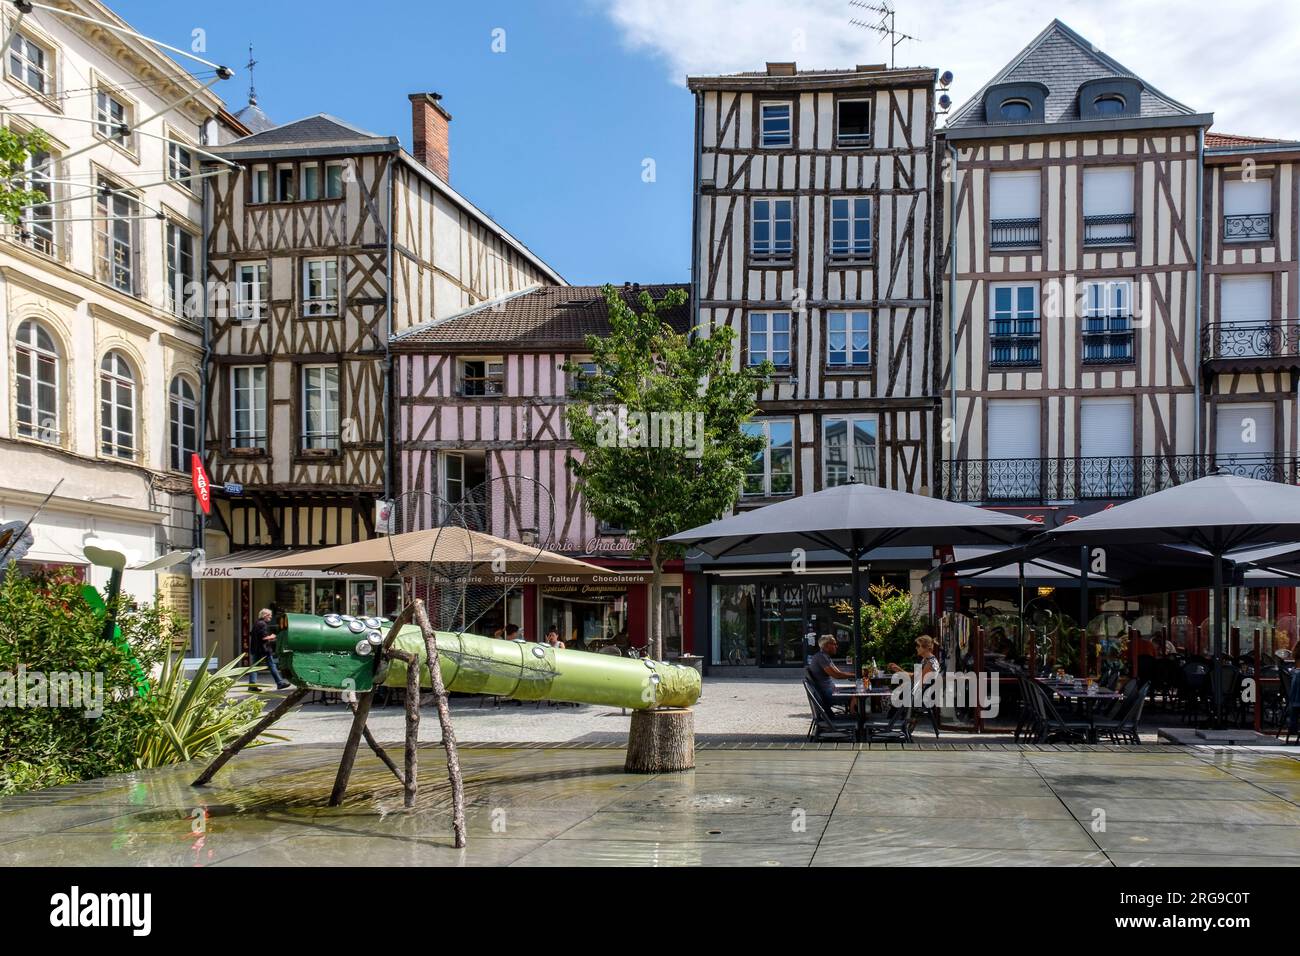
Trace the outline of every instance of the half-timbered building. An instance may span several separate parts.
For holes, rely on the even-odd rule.
[[[391,437],[389,344],[392,336],[413,326],[543,282],[564,282],[550,267],[449,185],[449,116],[436,94],[412,94],[413,153],[405,151],[396,137],[375,135],[324,113],[275,127],[228,144],[220,154],[238,164],[237,171],[216,177],[209,213],[208,274],[215,290],[226,290],[225,302],[211,310],[206,431],[207,458],[216,492],[208,542],[209,628],[213,639],[232,647],[237,622],[264,606],[321,613],[337,608],[375,614],[384,607],[379,581],[312,580],[241,583],[238,597],[223,580],[256,573],[243,570],[249,558],[278,550],[346,543],[375,535],[378,508],[398,488]]]
[[[853,481],[930,494],[939,408],[936,375],[940,343],[930,284],[934,181],[935,70],[861,66],[846,70],[798,70],[794,63],[769,63],[763,72],[691,77],[696,122],[695,241],[692,282],[696,321],[707,328],[728,326],[737,333],[736,365],[771,361],[777,373],[761,397],[761,416],[750,427],[768,439],[746,478],[739,507],[747,508]],[[779,579],[789,557],[766,571],[752,566],[743,580],[722,577],[723,567],[712,568],[710,596],[700,596],[697,616],[712,632],[711,664],[803,665],[806,629],[829,627],[830,607],[848,592],[834,561],[814,586]]]
[[[1041,506],[1131,497],[1196,474],[1199,356],[1197,317],[1199,154],[1202,137],[1211,120],[1156,89],[1056,20],[948,120],[939,138],[945,180],[944,234],[935,271],[937,298],[945,315],[944,413],[949,422],[941,468],[942,494],[953,500],[1027,505],[1045,515],[1066,513]]]
[[[482,515],[482,529],[513,540],[528,541],[620,572],[607,582],[524,584],[477,626],[487,634],[512,622],[530,639],[539,639],[553,626],[570,648],[595,649],[625,637],[630,646],[644,646],[650,630],[649,563],[636,557],[623,530],[602,525],[591,512],[566,461],[582,455],[573,442],[565,418],[571,381],[564,365],[588,362],[587,337],[609,333],[607,306],[600,286],[545,286],[499,298],[397,334],[392,343],[397,373],[397,429],[402,491],[411,503],[468,503],[462,512]],[[693,649],[690,622],[681,611],[692,596],[692,581],[682,575],[681,562],[669,562],[663,581],[663,631],[666,655],[674,657]],[[689,328],[689,309],[686,305],[659,314],[680,332]],[[622,294],[634,306],[644,287],[626,284]],[[654,299],[661,299],[674,286],[645,286]]]

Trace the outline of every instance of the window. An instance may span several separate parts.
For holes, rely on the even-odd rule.
[[[308,201],[313,201],[321,198],[320,166],[314,164],[306,164],[301,167],[300,172],[301,199]]]
[[[131,294],[135,288],[134,236],[135,230],[136,204],[131,197],[117,190],[114,183],[100,176],[97,200],[97,254],[100,279],[119,290]]]
[[[462,359],[459,365],[460,395],[468,397],[498,396],[503,394],[504,365],[502,361],[498,359]]]
[[[990,247],[995,250],[1036,247],[1041,247],[1040,220],[1040,175],[1038,171],[1010,171],[992,173],[990,179]]]
[[[169,140],[167,144],[168,156],[168,167],[167,178],[190,191],[195,191],[194,170],[194,154],[187,146],[175,140]]]
[[[1027,119],[1031,116],[1033,111],[1032,106],[1028,100],[1017,98],[1011,98],[1003,101],[1000,106],[999,113],[1001,119],[1009,121],[1018,121]]]
[[[25,207],[21,212],[20,239],[38,251],[48,255],[55,255],[54,205],[41,204]],[[23,163],[25,188],[41,192],[47,197],[53,197],[51,178],[53,158],[49,152],[37,151],[28,154]]]
[[[302,371],[302,449],[307,450],[339,451],[339,370],[337,366],[303,366]]]
[[[1082,332],[1084,364],[1104,364],[1125,363],[1133,361],[1132,295],[1134,285],[1128,280],[1110,280],[1086,283],[1082,288],[1083,301]]]
[[[1219,293],[1219,323],[1210,329],[1210,338],[1206,345],[1214,350],[1210,358],[1244,358],[1286,354],[1285,324],[1273,321],[1273,278],[1266,273],[1222,276]]]
[[[987,401],[987,422],[986,443],[988,460],[984,464],[986,471],[986,497],[993,500],[1043,498],[1040,432],[1040,403],[1038,399],[999,399]]]
[[[325,163],[325,198],[334,199],[343,197],[344,173],[344,164],[340,162]]]
[[[990,365],[1008,367],[1038,366],[1040,362],[1040,320],[1038,310],[1038,286],[1034,284],[1002,284],[993,286],[993,308],[990,324]]]
[[[133,372],[124,355],[117,351],[109,351],[101,361],[100,382],[101,426],[101,453],[106,456],[130,459],[135,457],[136,389]]]
[[[877,423],[875,417],[849,417],[845,418],[828,418],[823,420],[825,446],[824,487],[832,487],[852,482],[876,484],[876,445]]]
[[[333,258],[305,259],[303,266],[303,316],[332,316],[338,314],[338,301],[337,260]]]
[[[793,254],[793,230],[792,213],[793,201],[789,199],[754,199],[752,205],[751,234],[751,255],[753,259],[779,261],[789,260]]]
[[[15,32],[10,42],[9,59],[10,75],[39,94],[49,94],[53,92],[50,68],[53,58],[47,50],[25,35]]]
[[[1272,236],[1272,180],[1265,178],[1252,181],[1225,181],[1223,199],[1224,227],[1223,236],[1225,241],[1232,242],[1270,240]]]
[[[267,264],[263,262],[238,263],[237,269],[235,317],[242,322],[260,321],[265,317],[267,304],[268,280]]]
[[[870,365],[870,313],[863,311],[848,312],[829,312],[827,322],[827,365],[832,368],[841,368]]]
[[[749,320],[749,365],[755,366],[767,361],[778,367],[788,367],[790,363],[791,331],[791,317],[789,312],[751,313]]]
[[[166,227],[166,239],[168,286],[167,290],[169,307],[174,315],[197,318],[200,313],[195,236],[175,223],[168,223]]]
[[[1079,415],[1080,461],[1077,467],[1078,495],[1085,498],[1128,497],[1134,494],[1134,401],[1132,396],[1081,398]]]
[[[869,259],[872,253],[871,216],[871,200],[866,197],[836,198],[831,200],[831,229],[830,250],[832,258],[855,259]]]
[[[743,482],[742,491],[743,497],[768,497],[794,494],[794,475],[793,422],[786,420],[747,422],[743,427],[747,434],[762,437],[765,441],[765,448],[752,457]]]
[[[262,366],[236,366],[231,368],[231,401],[232,423],[230,444],[231,448],[261,449],[266,447],[267,435],[266,396],[266,369]]]
[[[790,103],[763,103],[760,108],[761,114],[761,128],[760,143],[762,147],[786,147],[792,144],[791,107]]]
[[[837,144],[843,146],[858,146],[869,145],[871,141],[871,118],[870,100],[840,100],[837,104],[837,119],[836,134]]]
[[[275,202],[289,202],[295,200],[295,168],[291,165],[284,165],[276,167],[275,184]]]
[[[1109,94],[1096,97],[1094,101],[1095,112],[1100,115],[1107,116],[1119,115],[1125,113],[1125,99],[1117,94]]]
[[[1083,182],[1084,246],[1105,247],[1133,244],[1134,239],[1134,168],[1130,166],[1106,167],[1108,166],[1084,168]]]
[[[55,444],[60,442],[59,388],[60,358],[56,344],[47,330],[32,319],[19,324],[16,340],[17,429],[20,436]]]
[[[192,457],[197,451],[197,404],[195,391],[187,379],[177,375],[172,381],[169,390],[169,465],[174,471],[189,472]]]
[[[101,89],[96,92],[96,131],[101,137],[109,140],[122,148],[129,148],[129,144],[131,111],[129,105],[115,93]]]
[[[486,454],[480,451],[463,452],[444,452],[439,456],[441,495],[447,503],[458,506],[445,516],[442,520],[478,531],[488,531],[490,526],[488,503],[483,498],[483,485],[486,479]]]
[[[265,166],[253,166],[250,172],[250,189],[249,202],[253,204],[265,203],[269,201],[269,169]]]

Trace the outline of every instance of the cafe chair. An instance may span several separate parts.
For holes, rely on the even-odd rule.
[[[847,740],[851,741],[856,739],[856,720],[851,717],[831,714],[826,711],[817,692],[811,683],[805,679],[804,686],[811,711],[811,721],[806,739],[820,742],[826,740]]]
[[[1142,712],[1152,683],[1148,681],[1141,685],[1136,693],[1119,702],[1122,709],[1121,713],[1096,720],[1093,726],[1095,737],[1105,736],[1114,743],[1123,743],[1140,744],[1139,727]],[[1136,685],[1136,680],[1130,684]]]

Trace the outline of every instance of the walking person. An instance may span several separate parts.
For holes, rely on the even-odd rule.
[[[250,634],[250,655],[255,662],[264,657],[270,674],[274,681],[277,690],[287,689],[290,685],[281,675],[278,669],[275,653],[276,632],[270,628],[274,613],[267,607],[259,611],[257,621],[253,624]],[[258,677],[254,673],[250,678],[250,686],[256,685]]]

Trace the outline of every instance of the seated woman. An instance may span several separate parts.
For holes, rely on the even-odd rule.
[[[922,634],[915,639],[915,650],[921,666],[921,687],[928,686],[937,676],[939,672],[939,663],[935,655],[935,645],[932,637]],[[895,663],[889,663],[888,670],[892,673],[910,673]],[[915,703],[921,703],[918,698]]]

